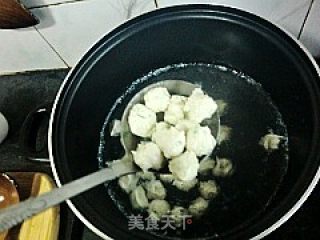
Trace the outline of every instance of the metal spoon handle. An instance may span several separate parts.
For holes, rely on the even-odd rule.
[[[42,195],[34,198],[32,197],[20,203],[11,206],[7,208],[0,211],[0,232],[4,231],[18,224],[24,220],[35,215],[36,214],[60,203],[79,194],[105,182],[112,180],[118,177],[135,171],[136,170],[130,167],[124,166],[120,163],[121,164],[116,164],[110,168],[106,168],[71,182]]]

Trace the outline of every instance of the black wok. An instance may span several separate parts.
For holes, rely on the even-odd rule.
[[[275,168],[268,173],[274,188],[272,192],[267,186],[265,191],[254,182],[246,183],[249,189],[254,184],[258,195],[251,194],[252,198],[239,198],[237,215],[209,215],[198,225],[186,234],[162,236],[158,239],[176,238],[193,239],[212,239],[216,238],[235,239],[262,238],[285,222],[301,205],[311,192],[320,177],[319,162],[319,123],[320,112],[319,71],[313,59],[301,45],[278,27],[254,15],[235,9],[202,5],[194,5],[163,9],[141,16],[126,23],[104,37],[92,47],[72,70],[64,82],[56,98],[51,117],[49,133],[49,153],[56,181],[60,185],[95,171],[99,168],[97,157],[101,129],[116,100],[125,92],[132,83],[152,70],[179,63],[193,63],[216,64],[233,67],[251,77],[263,87],[279,110],[286,125],[289,139],[289,161],[285,166],[285,172]],[[128,230],[128,220],[119,210],[107,193],[106,186],[99,186],[69,201],[69,205],[77,216],[95,233],[105,239],[155,239],[155,235],[141,230]],[[255,201],[263,196],[265,207],[254,214],[246,215]],[[256,112],[257,121],[263,120],[258,108]],[[234,95],[241,96],[247,92],[237,91]],[[174,77],[184,77],[182,72]],[[263,195],[272,195],[272,199]],[[212,80],[204,79],[206,83]],[[241,165],[236,167],[241,171]],[[219,229],[219,224],[225,227]]]

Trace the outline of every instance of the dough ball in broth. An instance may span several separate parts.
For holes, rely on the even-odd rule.
[[[197,156],[209,155],[214,149],[217,143],[216,140],[211,133],[211,131],[209,127],[204,127],[198,126],[187,131],[187,135],[186,142],[187,140],[186,146],[187,150],[196,153]]]
[[[164,114],[164,120],[169,123],[174,125],[178,123],[179,121],[184,119],[184,106],[187,98],[183,96],[177,95],[173,95],[170,100],[168,107]]]
[[[154,88],[148,91],[144,96],[145,105],[154,112],[156,113],[160,112],[164,112],[167,108],[170,100],[170,95],[167,89],[168,88],[162,87],[156,87],[158,88]]]
[[[216,112],[218,107],[215,101],[209,96],[205,94],[204,93],[200,88],[195,88],[197,89],[194,89],[190,97],[188,98],[186,103],[184,107],[184,111],[186,115],[186,119],[194,121],[200,124],[203,120],[211,118],[214,113]]]
[[[149,169],[153,169],[158,170],[162,168],[165,164],[166,160],[164,158],[160,149],[157,144],[156,144],[152,142],[143,142],[138,145],[136,151],[132,151],[133,159],[136,164],[144,171],[146,171]]]
[[[180,180],[185,181],[190,181],[196,178],[196,177],[198,173],[199,165],[199,161],[195,153],[193,152],[187,151],[177,157],[172,159],[169,163],[169,169],[172,173],[174,177]]]
[[[156,114],[151,110],[144,105],[142,104],[135,104],[131,109],[128,118],[128,122],[130,130],[133,134],[137,136],[146,138],[147,137],[151,137],[152,131],[155,126],[156,122]]]
[[[184,151],[185,145],[186,140],[184,132],[179,130],[172,126],[170,126],[167,128],[162,125],[157,125],[156,129],[152,136],[152,140],[156,143],[163,152],[166,158],[170,158],[175,157],[179,155]]]

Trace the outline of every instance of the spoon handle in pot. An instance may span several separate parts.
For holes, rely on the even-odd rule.
[[[86,176],[71,182],[53,190],[50,192],[43,194],[38,197],[28,199],[20,203],[11,206],[0,211],[0,233],[20,223],[24,220],[30,217],[75,196],[94,187],[103,183],[114,179],[120,176],[130,173],[135,172],[135,169],[132,167],[124,165],[121,160],[113,162],[119,162],[119,164],[113,164],[109,167],[98,171]]]

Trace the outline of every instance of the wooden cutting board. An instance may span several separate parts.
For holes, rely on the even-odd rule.
[[[58,240],[59,229],[60,223],[60,209],[58,205],[45,211],[25,221],[19,226],[10,230],[8,235],[5,240]],[[31,196],[35,197],[51,190],[56,187],[53,181],[48,175],[42,173],[24,172],[9,172],[5,174],[10,176],[16,182],[20,198],[22,201],[26,199]]]
[[[0,29],[12,29],[28,27],[32,26],[40,22],[20,3],[16,0],[0,0]]]

